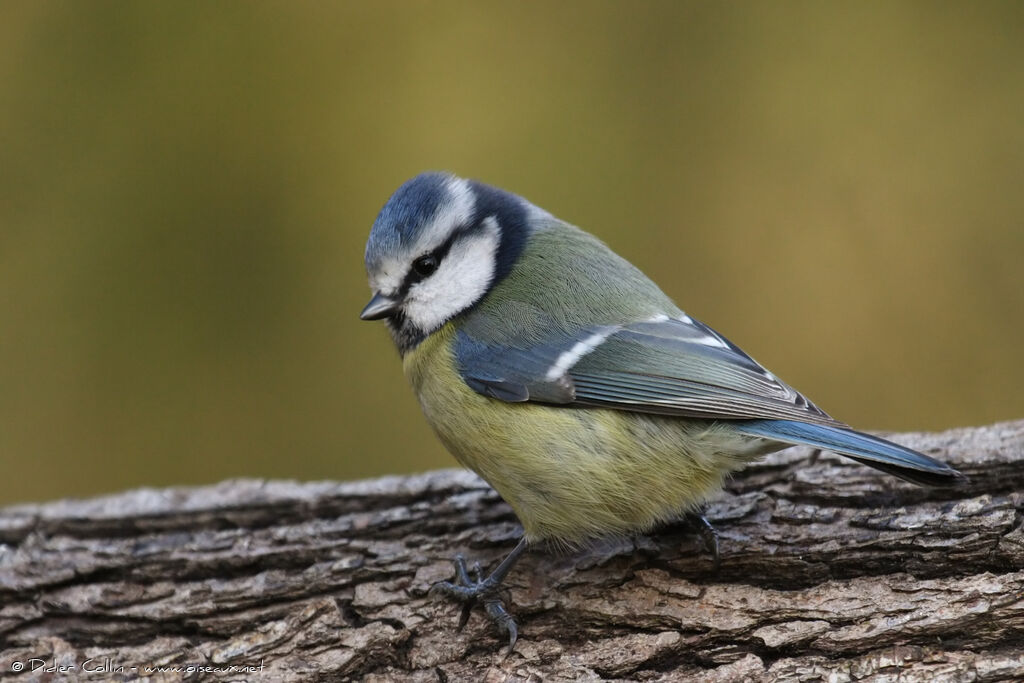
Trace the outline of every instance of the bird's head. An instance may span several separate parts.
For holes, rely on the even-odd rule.
[[[510,271],[521,252],[530,230],[529,218],[537,209],[516,195],[476,182],[443,173],[424,173],[404,183],[384,205],[373,226],[366,246],[365,261],[370,286],[375,294],[359,316],[364,320],[386,319],[400,350],[404,353],[456,316],[472,308]]]

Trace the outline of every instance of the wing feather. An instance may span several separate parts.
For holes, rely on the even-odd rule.
[[[569,405],[601,407],[645,413],[714,419],[786,419],[830,425],[840,424],[778,379],[732,343],[702,323],[686,316],[671,318],[659,315],[657,319],[618,326],[594,326],[550,341],[523,348],[481,343],[462,331],[455,347],[459,368],[468,385],[480,393],[503,400],[526,400]]]

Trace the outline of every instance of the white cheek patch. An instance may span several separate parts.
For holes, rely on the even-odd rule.
[[[434,274],[415,285],[409,290],[404,307],[405,316],[417,327],[427,333],[434,331],[457,314],[474,304],[487,292],[495,273],[496,257],[500,240],[497,222],[491,217],[483,222],[482,229],[455,242]]]

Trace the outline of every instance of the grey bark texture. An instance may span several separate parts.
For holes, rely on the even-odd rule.
[[[508,596],[522,633],[514,653],[478,610],[459,633],[459,606],[427,595],[432,583],[453,577],[451,558],[458,551],[490,567],[512,548],[520,531],[512,511],[477,477],[458,470],[344,483],[235,480],[210,487],[138,490],[91,500],[70,500],[0,509],[0,676],[20,680],[420,680],[542,680],[847,681],[1024,680],[1024,421],[930,434],[898,434],[894,439],[954,464],[971,479],[960,489],[922,489],[826,453],[814,459],[808,449],[790,448],[742,471],[706,510],[721,535],[722,565],[716,572],[693,530],[680,524],[645,537],[606,542],[574,554],[539,548],[530,552],[510,575]]]

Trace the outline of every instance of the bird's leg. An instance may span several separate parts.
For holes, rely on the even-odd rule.
[[[704,515],[703,511],[687,511],[680,514],[669,522],[670,527],[678,528],[685,525],[689,531],[696,531],[699,536],[705,551],[712,557],[715,572],[720,568],[719,537],[717,530]]]
[[[458,628],[464,627],[474,604],[481,602],[488,617],[499,629],[509,634],[509,652],[513,649],[517,639],[518,631],[515,620],[507,611],[502,601],[497,595],[504,579],[528,546],[526,539],[522,537],[516,546],[502,561],[488,577],[484,578],[480,563],[474,563],[472,579],[463,556],[458,554],[454,561],[456,576],[456,582],[439,582],[432,587],[432,592],[459,600],[464,603]]]
[[[720,567],[719,536],[717,531],[702,513],[691,512],[686,515],[686,520],[691,526],[695,527],[703,542],[706,551],[712,556],[714,569],[717,572]]]

